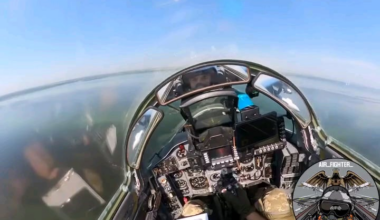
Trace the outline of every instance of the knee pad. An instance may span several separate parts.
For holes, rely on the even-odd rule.
[[[292,208],[291,203],[287,195],[282,189],[276,188],[272,188],[263,193],[263,195],[256,201],[255,205],[255,209],[262,215],[269,220],[295,220],[294,212],[293,212]]]

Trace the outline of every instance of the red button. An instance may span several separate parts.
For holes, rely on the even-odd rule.
[[[179,145],[179,149],[182,151],[186,149],[185,148],[184,145],[180,144],[182,145]]]

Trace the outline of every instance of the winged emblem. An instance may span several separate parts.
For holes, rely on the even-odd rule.
[[[325,171],[321,171],[317,173],[305,182],[300,185],[301,187],[305,186],[310,187],[317,187],[323,189],[324,189],[330,186],[341,186],[346,188],[346,189],[364,186],[367,187],[371,187],[373,186],[364,180],[354,172],[350,171],[347,171],[346,175],[342,178],[339,173],[339,169],[334,169],[333,172],[332,176],[328,177],[325,173]]]

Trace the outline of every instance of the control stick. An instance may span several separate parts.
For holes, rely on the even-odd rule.
[[[227,190],[236,195],[236,190],[238,187],[238,182],[233,175],[233,174],[232,170],[228,170],[227,168],[223,168],[221,172],[221,176],[217,183],[216,190],[217,192],[222,193],[226,191]]]

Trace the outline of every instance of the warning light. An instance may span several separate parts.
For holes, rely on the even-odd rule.
[[[185,150],[185,148],[183,144],[181,144],[180,146],[179,144],[179,148],[181,151]]]

